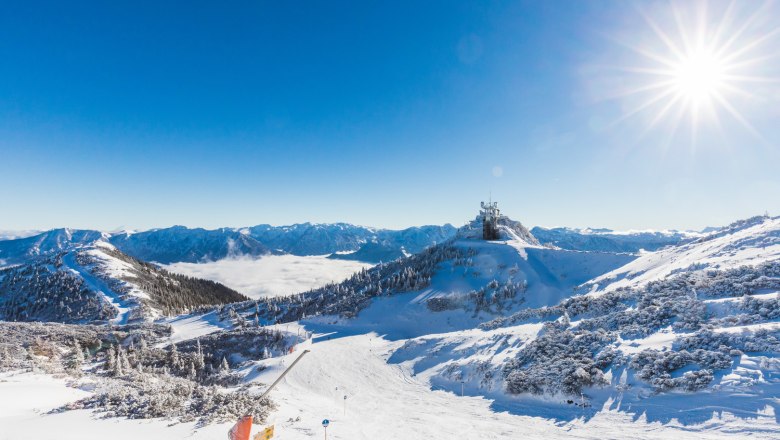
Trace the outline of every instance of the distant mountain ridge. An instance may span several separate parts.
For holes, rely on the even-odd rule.
[[[287,254],[302,256],[331,254],[331,258],[379,263],[419,252],[435,244],[444,242],[458,234],[458,229],[449,224],[412,227],[400,230],[393,230],[360,226],[344,223],[319,224],[309,222],[284,226],[260,225],[241,228],[221,228],[212,230],[179,226],[136,232],[129,231],[108,233],[94,230],[56,229],[23,238],[0,239],[0,265],[19,264],[32,257],[94,243],[100,240],[109,242],[125,253],[141,260],[167,264],[179,262],[195,263],[239,256],[259,257],[264,255]],[[551,246],[567,250],[637,254],[641,251],[653,251],[669,246],[684,244],[703,236],[705,232],[677,231],[618,231],[602,228],[546,228],[537,226],[529,230],[519,223],[505,227],[528,243]],[[470,222],[469,228],[476,231],[481,228],[478,219]],[[716,231],[720,228],[708,228],[707,232]]]
[[[377,263],[392,258],[418,252],[434,244],[445,241],[455,235],[456,230],[452,225],[411,227],[401,230],[378,229],[342,223],[328,224],[303,223],[287,226],[260,225],[244,228],[223,228],[211,230],[176,226],[139,232],[108,233],[92,230],[57,229],[20,239],[0,240],[0,264],[20,264],[33,257],[93,244],[98,241],[109,242],[123,252],[141,260],[161,263],[214,261],[235,256],[247,256],[254,257],[276,254],[289,254],[302,256],[335,254],[337,258],[358,260]]]
[[[253,237],[238,230],[230,228],[222,228],[214,230],[208,230],[200,228],[189,229],[183,226],[174,226],[169,228],[153,230],[135,233],[122,233],[113,235],[107,240],[112,244],[127,254],[145,261],[150,261],[166,264],[177,262],[190,262],[213,261],[232,256],[258,256],[272,254],[273,251]]]
[[[570,250],[627,253],[636,253],[642,251],[654,251],[667,246],[678,245],[698,238],[704,234],[686,231],[616,231],[602,228],[598,229],[587,228],[581,229],[560,227],[554,228],[537,227],[531,228],[531,233],[543,244],[550,245]]]

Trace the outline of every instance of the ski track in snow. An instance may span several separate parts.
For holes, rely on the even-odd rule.
[[[126,324],[132,307],[129,305],[102,280],[94,276],[86,269],[77,263],[75,256],[77,251],[72,251],[63,256],[62,261],[64,266],[75,273],[81,276],[88,288],[97,292],[109,303],[116,309],[118,313],[116,317],[110,321],[113,324]]]
[[[462,397],[450,392],[432,389],[423,374],[415,376],[408,363],[388,364],[388,358],[404,341],[389,341],[372,333],[340,337],[336,334],[319,337],[299,345],[296,352],[283,357],[260,361],[270,367],[253,380],[269,383],[305,349],[311,350],[272,392],[271,397],[279,406],[267,423],[275,425],[275,440],[319,439],[323,436],[322,419],[329,418],[328,438],[332,440],[364,439],[379,440],[401,439],[410,440],[463,438],[476,439],[522,438],[535,439],[657,439],[776,438],[780,433],[772,412],[754,414],[749,418],[739,418],[713,407],[713,419],[697,425],[684,426],[677,423],[648,422],[643,415],[636,417],[626,413],[609,409],[610,402],[590,420],[578,418],[568,422],[559,422],[550,418],[516,415],[495,410],[490,399],[471,396]],[[219,424],[198,428],[191,423],[172,424],[165,420],[106,419],[87,410],[70,411],[57,414],[45,414],[52,409],[87,395],[85,390],[68,387],[66,381],[46,375],[2,373],[0,379],[0,440],[72,439],[77,440],[160,438],[205,440],[225,437],[230,424]]]

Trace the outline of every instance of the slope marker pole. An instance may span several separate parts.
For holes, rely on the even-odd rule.
[[[261,399],[268,395],[270,392],[285,376],[306,354],[311,351],[307,349],[300,354],[300,356],[295,359],[290,365],[268,388],[260,397]]]

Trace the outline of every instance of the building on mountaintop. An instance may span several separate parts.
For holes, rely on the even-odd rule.
[[[481,209],[480,214],[483,226],[483,240],[495,240],[499,239],[498,222],[501,217],[500,211],[496,202],[491,201],[486,203],[481,201]]]

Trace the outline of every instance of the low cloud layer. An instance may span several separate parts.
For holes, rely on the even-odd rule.
[[[304,257],[289,255],[268,256],[257,259],[247,258],[234,258],[205,263],[176,263],[165,266],[168,270],[186,275],[218,281],[254,299],[296,293],[325,285],[330,282],[336,282],[347,278],[353,273],[371,265],[354,261],[329,259],[324,256],[308,256]]]

